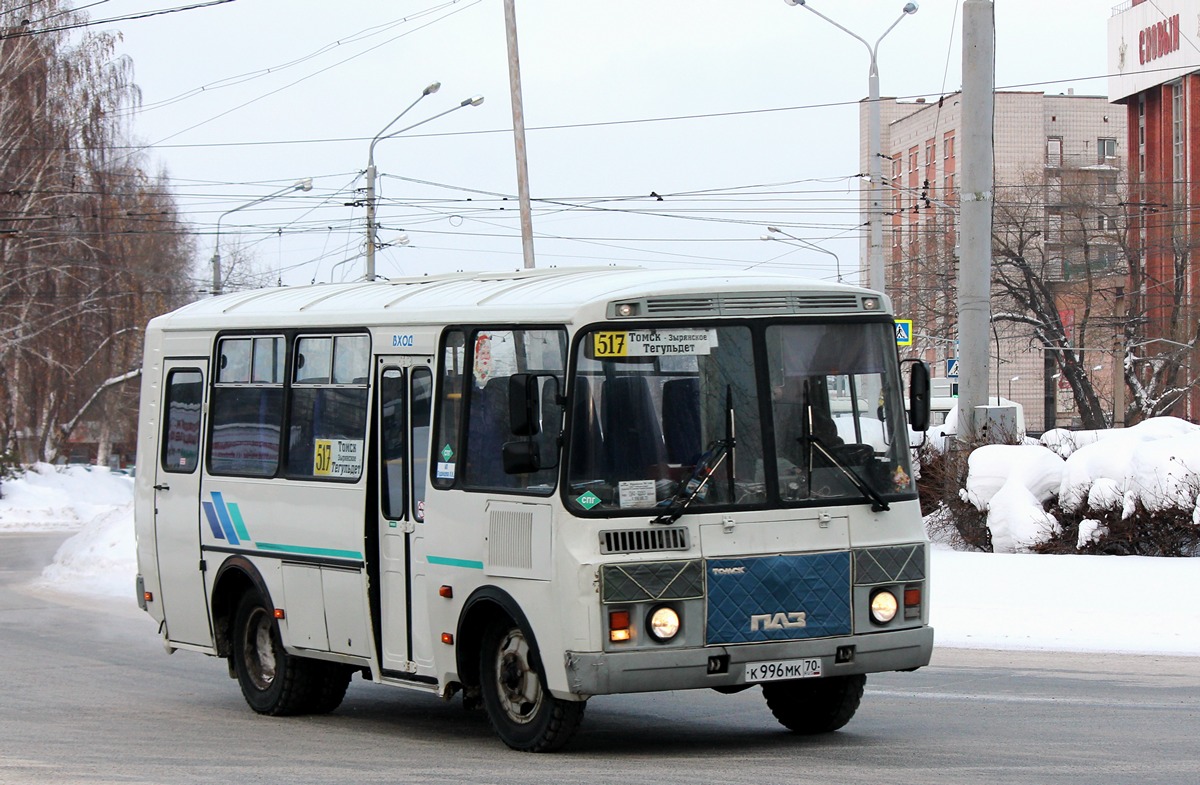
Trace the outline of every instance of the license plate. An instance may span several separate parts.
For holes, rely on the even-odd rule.
[[[764,661],[747,663],[745,667],[745,682],[756,682],[810,678],[822,676],[822,662],[818,657],[809,659],[799,659]]]

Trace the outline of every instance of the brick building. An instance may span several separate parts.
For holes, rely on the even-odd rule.
[[[1125,115],[1104,97],[1004,91],[995,93],[995,232],[999,241],[992,250],[998,258],[1012,247],[1020,250],[1050,285],[1059,315],[1101,395],[1112,400],[1116,295],[1123,278],[1116,241],[1117,215],[1121,211],[1124,150],[1128,144]],[[945,360],[955,356],[957,259],[958,149],[962,119],[961,94],[955,93],[936,102],[883,100],[881,146],[886,187],[884,233],[886,285],[899,317],[914,320],[913,356],[922,356],[940,376],[946,372]],[[1029,429],[1072,424],[1074,402],[1065,383],[1047,361],[1046,343],[1031,328],[1010,322],[996,325],[989,393],[1022,402]],[[860,106],[860,171],[868,171],[867,104]],[[992,309],[1004,304],[997,291]],[[861,210],[868,212],[865,190]]]
[[[1108,25],[1109,95],[1127,115],[1128,183],[1127,209],[1131,243],[1142,249],[1141,266],[1131,270],[1129,292],[1143,299],[1144,340],[1156,343],[1156,354],[1194,342],[1198,332],[1200,277],[1200,175],[1200,9],[1195,0],[1132,0],[1114,8]],[[1200,370],[1194,351],[1183,351],[1182,383],[1195,379]],[[1200,399],[1194,390],[1173,413],[1195,419],[1200,413]]]

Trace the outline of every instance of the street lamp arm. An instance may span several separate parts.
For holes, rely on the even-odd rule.
[[[422,120],[418,122],[385,135],[378,136],[372,141],[371,150],[372,154],[374,146],[377,142],[392,138],[465,107],[470,106],[479,106],[484,100],[482,96],[475,96],[470,98],[465,99],[457,105]]]
[[[425,96],[435,92],[441,84],[434,82],[417,99],[398,115],[373,138],[369,146],[368,163],[366,171],[366,269],[365,280],[371,281],[375,280],[376,218],[376,199],[375,188],[377,172],[373,156],[375,146],[378,142],[395,137],[467,106],[478,106],[484,101],[483,96],[478,95],[465,99],[455,106],[410,125],[389,133],[391,127]]]
[[[798,3],[807,10],[859,41],[867,48],[869,54],[874,62],[875,54],[874,50],[867,41],[855,33],[829,17],[816,10],[805,2]],[[885,35],[892,29],[890,28],[883,34]],[[893,27],[898,24],[899,20],[891,26]],[[879,42],[877,40],[876,48]],[[882,40],[883,36],[879,38]]]
[[[369,164],[373,163],[373,153],[375,145],[384,138],[387,138],[395,134],[385,135],[387,131],[421,101],[425,97],[437,92],[440,88],[440,82],[433,82],[423,90],[423,91],[416,99],[397,115],[373,138],[370,144],[368,160]]]
[[[773,226],[767,226],[769,234],[761,238],[766,240],[773,239],[771,235],[778,234],[800,243],[804,246],[813,250],[832,256],[835,260],[837,280],[840,284],[842,281],[842,277],[840,269],[840,258],[835,252],[821,247],[807,240],[793,235]]]
[[[212,272],[212,296],[221,295],[220,248],[221,221],[228,215],[253,206],[293,191],[311,191],[314,182],[311,177],[301,179],[286,187],[233,208],[222,213],[217,219],[214,246],[214,252],[211,260]]]

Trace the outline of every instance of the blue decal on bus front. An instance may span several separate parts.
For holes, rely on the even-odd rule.
[[[846,552],[768,556],[756,558],[716,559],[707,561],[708,583],[707,644],[721,644],[789,640],[846,635],[852,632],[851,607],[850,555]]]

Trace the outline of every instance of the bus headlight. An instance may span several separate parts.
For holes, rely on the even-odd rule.
[[[871,596],[870,613],[872,621],[878,624],[886,624],[894,618],[899,608],[899,604],[895,595],[890,590],[878,590]]]
[[[672,608],[668,606],[659,606],[652,611],[647,620],[647,628],[653,639],[659,642],[667,642],[674,638],[678,633],[681,627],[681,620],[679,614]]]

